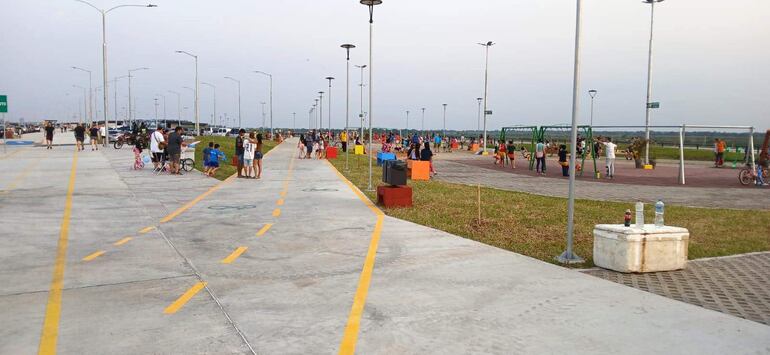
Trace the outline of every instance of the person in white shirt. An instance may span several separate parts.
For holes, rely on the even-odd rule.
[[[152,161],[156,170],[157,170],[162,159],[163,149],[162,145],[165,145],[165,140],[162,127],[158,126],[156,130],[151,134],[150,139],[150,149],[152,156]]]
[[[615,160],[615,153],[617,148],[616,144],[612,143],[612,139],[608,137],[606,142],[602,142],[604,146],[606,159],[607,174],[607,178],[613,179],[615,170],[614,164]]]
[[[252,142],[255,137],[254,132],[250,132],[248,139],[243,139],[244,157],[244,166],[245,174],[247,178],[251,178],[253,170],[252,164],[253,164],[254,155],[256,144]]]

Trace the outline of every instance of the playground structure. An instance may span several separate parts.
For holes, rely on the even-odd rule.
[[[685,137],[688,130],[699,130],[703,129],[739,131],[748,133],[746,148],[747,155],[745,160],[752,171],[756,172],[754,136],[755,127],[749,126],[694,125],[684,124],[677,126],[651,126],[647,127],[638,125],[604,126],[596,126],[582,125],[578,126],[580,137],[588,143],[577,158],[581,160],[581,167],[585,166],[585,158],[590,152],[594,167],[594,177],[598,178],[600,174],[596,162],[596,155],[592,146],[594,139],[593,135],[594,130],[621,129],[627,130],[648,128],[653,129],[663,129],[678,131],[679,165],[678,184],[686,185],[684,160],[685,150]],[[572,130],[569,125],[523,126],[502,127],[500,134],[500,140],[506,141],[514,136],[516,132],[523,132],[531,136],[530,145],[530,150],[534,151],[536,143],[540,141],[546,142],[551,140],[548,133],[553,131],[562,132]],[[768,145],[770,145],[770,130],[768,130],[760,152],[760,164],[767,164],[770,159],[768,155]],[[534,170],[535,154],[531,154],[529,160],[529,169]],[[578,170],[581,177],[585,168]],[[522,138],[521,144],[525,144]]]

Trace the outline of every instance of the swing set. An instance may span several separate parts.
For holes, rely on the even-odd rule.
[[[521,137],[523,133],[531,136],[529,152],[530,152],[529,161],[529,170],[534,170],[535,162],[535,152],[537,141],[552,143],[555,145],[546,147],[546,152],[555,153],[551,150],[553,146],[558,147],[557,140],[563,132],[564,137],[563,141],[565,145],[569,145],[569,133],[572,127],[568,125],[549,125],[547,126],[522,126],[502,127],[500,135],[500,140],[507,142],[506,137],[510,137],[512,141],[515,136]],[[581,167],[585,165],[586,156],[593,150],[593,131],[591,125],[581,125],[577,127],[581,133],[581,138],[587,143],[578,156],[581,161]],[[598,171],[595,154],[591,154],[591,158],[594,166],[594,174],[596,175]],[[581,177],[584,170],[582,167],[579,171]],[[520,141],[523,146],[524,142],[522,138]]]

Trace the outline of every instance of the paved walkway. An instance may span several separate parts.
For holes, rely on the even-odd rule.
[[[770,252],[764,252],[725,257],[701,259],[688,262],[687,268],[679,271],[638,274],[625,274],[599,268],[583,271],[587,274],[628,286],[699,306],[765,324],[770,326]]]
[[[0,236],[0,320],[0,354],[32,353],[39,349],[79,354],[122,353],[346,353],[377,354],[430,353],[553,353],[568,350],[572,353],[770,353],[770,327],[648,293],[387,216],[370,206],[324,161],[293,160],[294,144],[291,140],[268,153],[262,180],[233,179],[223,183],[193,173],[180,177],[129,170],[132,155],[128,149],[79,152],[75,166],[72,150],[35,148],[0,160],[0,186],[7,191],[0,195],[0,213],[7,228]]]
[[[618,201],[622,202],[637,201],[652,203],[662,198],[667,204],[712,208],[757,209],[770,210],[770,188],[731,188],[727,189],[717,188],[636,185],[577,180],[576,185],[576,197],[583,199]],[[510,168],[497,168],[492,163],[491,157],[484,157],[463,153],[445,153],[438,156],[434,163],[438,172],[437,180],[470,185],[478,184],[501,189],[519,191],[549,196],[566,197],[568,192],[568,179],[560,177],[552,166],[549,177],[542,177],[512,173]],[[488,167],[479,167],[479,161],[488,162]],[[528,169],[522,163],[517,169]]]

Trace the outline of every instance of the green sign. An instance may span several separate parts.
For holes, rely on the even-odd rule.
[[[8,106],[7,101],[7,96],[5,95],[0,95],[0,113],[7,113]]]
[[[656,108],[660,108],[660,103],[658,102],[651,102],[647,104],[647,108],[655,109]]]
[[[492,115],[492,110],[489,110],[485,111],[485,114],[488,115]]]

